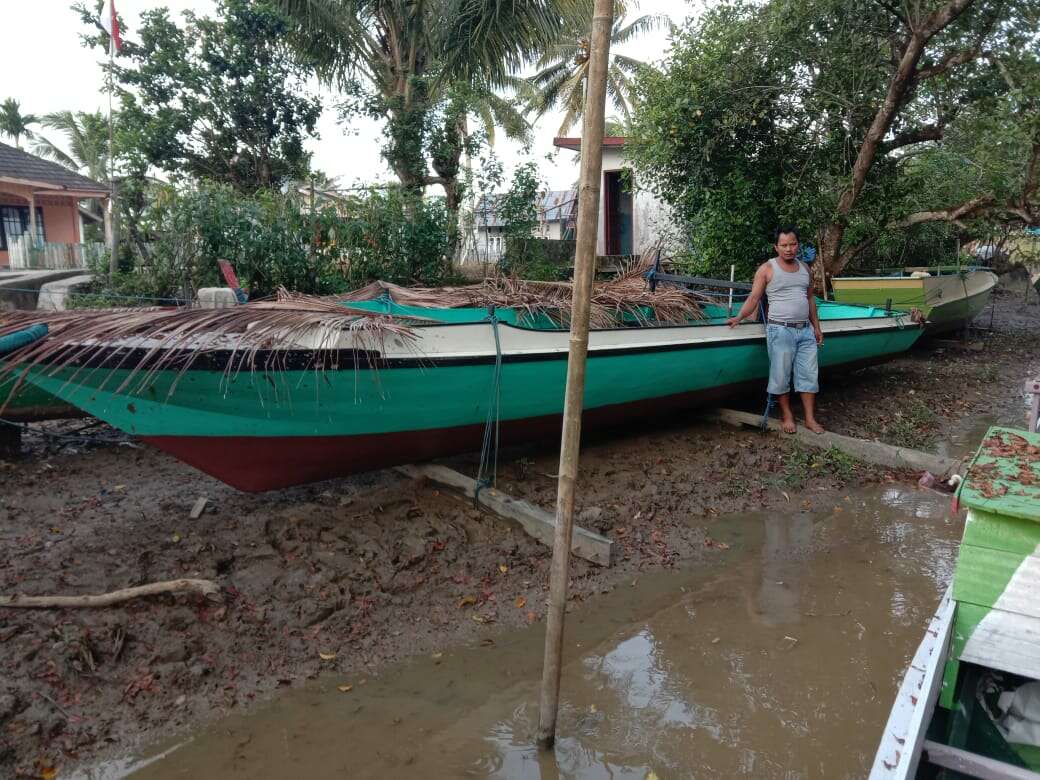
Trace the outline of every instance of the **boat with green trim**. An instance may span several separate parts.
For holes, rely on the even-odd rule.
[[[988,431],[958,490],[954,503],[967,509],[965,527],[951,587],[945,595],[905,675],[883,735],[870,778],[934,777],[942,769],[950,777],[966,776],[1039,778],[1040,762],[1040,434],[995,426]]]
[[[21,423],[63,418],[83,416],[83,412],[26,381],[19,382],[15,377],[0,378],[0,420],[7,422]],[[47,331],[46,326],[39,325],[10,335],[0,336],[0,357],[46,335]]]
[[[9,422],[20,423],[35,422],[54,419],[65,419],[85,416],[84,412],[35,386],[29,382],[23,382],[11,397],[11,392],[14,388],[15,381],[10,379],[5,381],[0,381],[0,419]]]
[[[854,277],[836,277],[831,280],[835,300],[842,303],[886,307],[902,311],[920,310],[926,320],[926,333],[933,334],[954,331],[969,324],[988,304],[997,281],[996,275],[987,269],[964,269],[953,267],[913,267],[900,270],[891,275]]]
[[[498,421],[502,443],[559,437],[570,333],[550,318],[521,309],[433,308],[400,305],[385,295],[378,300],[342,302],[351,312],[411,317],[406,332],[372,332],[340,326],[292,330],[271,347],[255,348],[247,356],[231,340],[198,347],[198,333],[179,342],[148,337],[96,342],[53,365],[44,360],[31,366],[26,376],[35,386],[245,492],[268,490],[479,449],[489,421]],[[678,325],[604,327],[590,331],[583,420],[586,428],[617,424],[727,398],[744,389],[760,388],[768,370],[764,327],[756,322],[727,327],[725,306],[704,305],[704,318]],[[907,316],[871,308],[820,302],[819,313],[826,340],[818,356],[823,370],[884,360],[909,348],[922,329]]]

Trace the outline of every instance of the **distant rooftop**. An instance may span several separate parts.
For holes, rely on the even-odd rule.
[[[0,182],[26,185],[42,190],[68,191],[89,193],[108,194],[108,187],[59,164],[41,158],[4,143],[0,143]]]
[[[569,221],[576,212],[577,189],[572,189],[564,191],[548,191],[541,196],[537,203],[538,217],[539,221],[550,222]],[[483,197],[476,207],[475,216],[477,225],[481,227],[501,227],[504,223],[499,213],[500,206],[505,197],[505,193],[498,193]]]

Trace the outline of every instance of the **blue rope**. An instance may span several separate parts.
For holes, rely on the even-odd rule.
[[[768,422],[771,412],[774,407],[776,399],[774,395],[769,393],[767,388],[765,409],[760,426],[761,430],[765,431],[768,427]],[[764,328],[767,328],[766,315],[765,308],[763,303],[760,299],[759,308],[760,318],[763,324]]]
[[[500,412],[502,356],[498,319],[493,305],[489,309],[489,319],[495,339],[496,357],[484,434],[474,496],[474,503],[478,500],[480,491],[486,487],[494,487],[497,477],[497,466],[500,436]]]

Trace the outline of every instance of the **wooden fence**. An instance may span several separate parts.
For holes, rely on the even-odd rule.
[[[28,234],[24,234],[11,244],[9,251],[10,269],[41,270],[71,270],[89,267],[90,263],[104,256],[106,249],[103,243],[71,244],[46,242],[34,243]]]

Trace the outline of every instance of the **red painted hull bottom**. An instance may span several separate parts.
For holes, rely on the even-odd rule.
[[[245,492],[260,492],[316,482],[384,468],[480,450],[485,425],[476,424],[442,429],[348,436],[243,437],[145,436],[141,439],[229,485]],[[764,380],[754,380],[709,389],[585,410],[582,423],[584,431],[623,426],[640,421],[673,418],[677,411],[734,400],[744,394],[764,395]],[[501,422],[500,442],[506,445],[560,438],[562,414]],[[820,372],[826,374],[883,362],[892,356],[886,355],[830,367]]]
[[[143,440],[184,462],[242,491],[259,492],[315,482],[383,468],[480,450],[485,425],[476,424],[442,429],[347,436],[235,437],[167,436],[141,436]],[[729,399],[743,391],[761,389],[762,381],[757,381],[659,398],[586,410],[583,416],[583,429],[590,429],[615,426],[667,415],[677,410]],[[503,446],[560,437],[562,418],[561,414],[501,422],[500,438]]]

